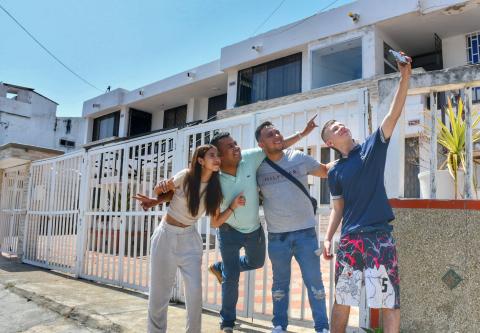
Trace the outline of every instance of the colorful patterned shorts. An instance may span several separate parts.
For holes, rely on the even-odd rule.
[[[371,233],[349,234],[341,238],[337,255],[335,271],[336,295],[336,302],[339,304],[353,306],[359,306],[360,302],[360,294],[362,286],[365,285],[367,301],[369,308],[387,308],[396,309],[400,308],[399,278],[398,269],[398,264],[395,241],[390,232],[375,232]]]

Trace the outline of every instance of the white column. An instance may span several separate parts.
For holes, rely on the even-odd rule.
[[[437,110],[437,106],[436,93],[432,92],[430,94],[430,129],[431,133],[430,138],[430,176],[429,180],[430,186],[430,194],[429,199],[436,199],[436,182],[437,158],[437,132],[436,128]]]
[[[85,129],[84,133],[83,144],[84,144],[88,143],[92,141],[93,129],[93,127],[94,119],[89,117],[87,119],[86,117]]]
[[[194,113],[196,101],[195,98],[190,98],[188,103],[187,106],[187,111],[186,122],[192,122],[194,119]]]
[[[236,102],[237,96],[237,87],[238,83],[237,81],[238,71],[234,70],[236,71],[230,71],[228,72],[227,93],[227,109],[231,109],[234,108]]]
[[[119,131],[118,137],[126,137],[128,136],[129,120],[129,108],[126,106],[122,106],[120,112]]]
[[[472,87],[468,87],[464,89],[465,102],[465,106],[464,110],[465,114],[465,164],[465,182],[464,186],[465,194],[465,199],[473,199],[473,174],[474,170],[473,165],[473,154],[472,131]]]
[[[404,177],[405,133],[405,116],[403,110],[390,140],[385,168],[385,173],[384,175],[386,191],[388,198],[394,198],[403,197]],[[379,88],[379,100],[377,112],[377,122],[378,126],[381,126],[383,120],[389,111],[392,102],[398,87],[399,78],[390,80],[382,81],[381,80]]]

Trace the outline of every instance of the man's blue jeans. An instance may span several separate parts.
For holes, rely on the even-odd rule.
[[[227,224],[223,224],[218,230],[218,235],[219,245],[222,257],[222,262],[215,263],[215,268],[222,270],[222,305],[220,313],[221,319],[221,328],[234,326],[236,318],[236,307],[238,299],[238,292],[240,272],[256,269],[262,267],[265,261],[265,235],[262,227],[250,233],[241,233]],[[245,255],[240,257],[240,250],[243,246],[245,250]]]
[[[274,327],[280,326],[286,331],[288,323],[289,289],[291,274],[291,262],[294,256],[301,269],[302,277],[307,289],[309,301],[314,321],[315,331],[321,331],[329,328],[326,310],[325,293],[320,270],[320,257],[314,253],[318,248],[318,241],[314,227],[307,229],[290,232],[280,233],[268,233],[268,253],[272,264],[273,278],[272,290],[273,308],[273,318],[272,322]]]

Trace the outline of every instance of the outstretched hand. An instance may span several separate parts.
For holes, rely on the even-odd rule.
[[[137,194],[131,198],[138,200],[139,202],[140,200],[140,205],[144,211],[145,211],[153,207],[158,204],[158,200],[154,198],[151,198],[141,194]]]
[[[307,123],[304,129],[301,133],[302,136],[306,136],[310,134],[317,126],[318,128],[318,126],[315,122],[315,118],[316,118],[318,114],[315,114]]]

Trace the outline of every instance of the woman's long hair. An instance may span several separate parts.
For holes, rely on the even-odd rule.
[[[205,158],[206,153],[212,148],[216,148],[212,145],[208,144],[197,147],[193,155],[192,161],[183,185],[187,197],[188,209],[192,216],[196,216],[198,212],[201,197],[200,188],[202,167],[198,161],[198,158]],[[211,216],[215,214],[223,198],[219,178],[219,173],[214,171],[206,187],[204,197],[207,215]]]

